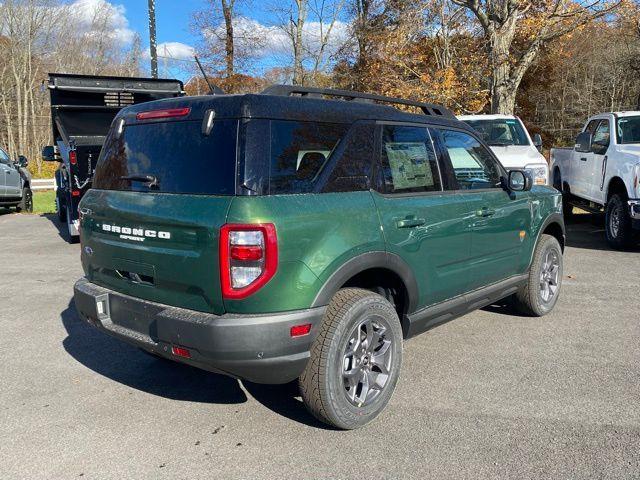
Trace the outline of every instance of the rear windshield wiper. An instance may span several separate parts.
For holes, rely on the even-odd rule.
[[[141,182],[146,183],[149,188],[159,187],[159,182],[158,178],[154,175],[144,174],[132,174],[134,175],[121,176],[120,179],[123,180]]]

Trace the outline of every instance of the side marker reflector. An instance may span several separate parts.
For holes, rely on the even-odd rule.
[[[176,346],[172,346],[172,354],[180,357],[187,358],[191,358],[191,355],[189,350],[185,348]]]
[[[291,327],[290,332],[291,337],[297,337],[306,335],[310,333],[312,326],[313,325],[309,323],[307,324],[297,325]]]

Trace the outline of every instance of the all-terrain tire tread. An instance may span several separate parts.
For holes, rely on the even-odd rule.
[[[535,249],[532,263],[529,272],[529,277],[523,287],[519,289],[515,296],[515,301],[517,309],[522,313],[529,316],[541,316],[540,312],[534,307],[538,301],[538,296],[539,280],[538,275],[532,275],[532,272],[538,272],[540,264],[543,260],[543,255],[547,244],[555,242],[560,251],[560,246],[556,238],[547,234],[542,234]]]
[[[327,364],[328,352],[332,340],[337,328],[339,321],[355,301],[368,296],[377,295],[370,291],[357,288],[345,288],[336,293],[327,307],[323,320],[320,327],[320,331],[311,349],[309,363],[299,379],[300,392],[305,403],[311,414],[320,421],[330,424],[334,423],[323,402],[323,398],[326,398],[324,371]]]

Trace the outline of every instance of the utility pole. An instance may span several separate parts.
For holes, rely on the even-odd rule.
[[[155,0],[148,0],[149,31],[150,39],[151,74],[153,78],[158,78],[158,67],[157,52],[156,31],[155,8]]]

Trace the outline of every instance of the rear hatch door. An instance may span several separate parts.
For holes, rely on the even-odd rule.
[[[207,136],[202,131],[202,121],[156,121],[127,125],[119,133],[117,119],[103,148],[94,179],[94,187],[84,197],[80,206],[83,268],[90,281],[128,295],[169,305],[218,314],[224,313],[220,284],[218,258],[219,229],[224,224],[235,189],[237,120],[217,120]]]

